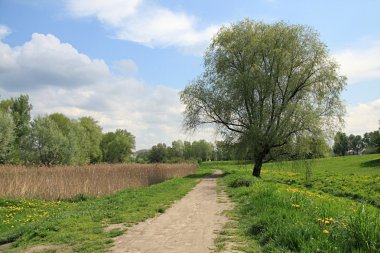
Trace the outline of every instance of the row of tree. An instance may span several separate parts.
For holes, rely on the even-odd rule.
[[[187,161],[191,160],[200,162],[205,161],[212,160],[216,160],[216,153],[215,148],[213,144],[204,140],[190,142],[188,141],[177,140],[173,141],[171,146],[168,146],[164,143],[159,143],[156,145],[152,146],[150,150],[140,150],[136,152],[136,162],[140,162],[143,163],[148,162],[152,163],[171,162],[178,162]]]
[[[188,161],[195,161],[199,162],[208,161],[246,160],[252,160],[250,147],[239,143],[228,141],[217,141],[213,144],[204,140],[190,142],[188,141],[177,140],[172,142],[171,146],[161,143],[156,144],[149,149],[138,150],[135,154],[135,161],[139,163],[159,163],[166,162],[170,163]],[[304,159],[319,158],[329,156],[331,152],[331,150],[326,141],[322,136],[299,136],[289,140],[289,143],[275,153],[269,154],[272,156],[271,160],[289,160]]]
[[[334,154],[340,156],[344,156],[348,154],[360,154],[364,153],[368,154],[375,153],[380,153],[380,134],[379,129],[375,131],[366,133],[363,136],[359,135],[354,135],[352,134],[348,135],[343,132],[339,132],[335,135],[333,148]]]
[[[97,121],[90,117],[82,117],[77,120],[70,119],[64,115],[59,113],[55,113],[44,116],[37,116],[32,121],[31,116],[32,106],[27,95],[20,95],[20,97],[0,100],[0,163],[25,164],[39,164],[50,165],[57,164],[74,165],[103,162],[126,162],[132,159],[133,150],[135,146],[135,139],[133,135],[125,130],[119,130],[103,134],[102,130]]]

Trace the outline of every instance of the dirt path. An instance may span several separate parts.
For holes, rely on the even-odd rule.
[[[157,217],[138,224],[130,228],[124,235],[120,236],[115,239],[115,245],[110,252],[156,253],[208,253],[213,251],[214,245],[214,240],[217,236],[215,232],[221,230],[227,219],[222,213],[225,209],[230,209],[230,204],[218,201],[218,197],[216,191],[216,177],[222,173],[220,171],[215,173],[213,177],[205,178],[191,191],[183,198],[169,209],[163,214]]]

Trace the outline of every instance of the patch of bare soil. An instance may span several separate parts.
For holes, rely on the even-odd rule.
[[[69,253],[73,252],[70,248],[60,245],[39,245],[27,249],[21,252],[28,253],[33,253],[49,251],[49,252],[64,253]]]

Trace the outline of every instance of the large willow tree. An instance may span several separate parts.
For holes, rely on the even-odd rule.
[[[338,65],[329,55],[326,45],[320,41],[318,33],[309,27],[298,25],[290,25],[283,22],[271,24],[260,23],[249,20],[245,20],[235,24],[221,28],[212,41],[204,57],[204,73],[188,85],[181,93],[181,101],[186,105],[184,124],[187,129],[194,129],[204,124],[216,124],[220,132],[231,137],[236,141],[248,145],[254,162],[253,175],[259,177],[263,162],[266,162],[298,136],[310,135],[321,133],[341,120],[344,111],[339,96],[345,84],[346,77],[338,75]]]

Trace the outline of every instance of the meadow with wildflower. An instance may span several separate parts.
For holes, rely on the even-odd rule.
[[[203,164],[203,168],[218,168],[224,170],[225,175],[220,181],[220,187],[227,191],[232,200],[236,203],[236,207],[230,214],[235,220],[233,229],[226,227],[226,231],[221,233],[234,235],[235,240],[239,242],[239,249],[246,252],[380,252],[380,212],[378,203],[380,192],[380,155],[367,155],[321,159],[313,161],[311,181],[306,181],[305,170],[300,162],[271,163],[264,166],[261,179],[253,178],[250,174],[251,170],[250,166],[241,162],[229,162],[207,163]]]

